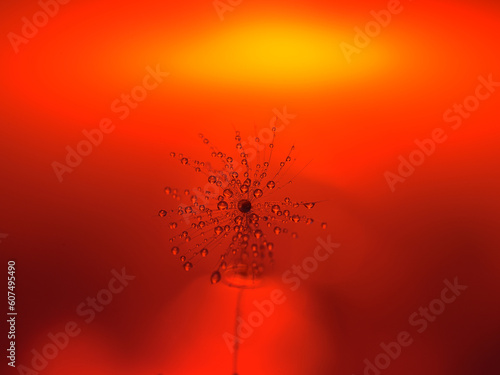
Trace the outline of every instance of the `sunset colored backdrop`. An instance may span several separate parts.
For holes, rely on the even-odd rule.
[[[169,156],[172,151],[210,162],[210,150],[199,139],[200,132],[219,148],[235,155],[235,129],[247,143],[277,125],[274,169],[294,144],[296,160],[285,178],[286,194],[299,201],[319,201],[310,213],[318,225],[297,227],[299,238],[276,237],[275,266],[263,287],[243,292],[241,315],[246,317],[276,290],[282,291],[285,299],[240,345],[239,375],[262,374],[315,375],[449,375],[488,375],[500,373],[499,234],[499,209],[500,37],[500,5],[493,1],[289,1],[237,0],[175,2],[147,0],[141,2],[25,0],[0,4],[0,86],[1,144],[0,279],[7,289],[7,260],[16,261],[16,369],[3,354],[0,366],[2,374],[188,375],[201,374],[232,375],[232,355],[223,334],[234,332],[237,289],[209,282],[213,259],[186,273],[170,252],[168,224],[157,213],[176,206],[164,193],[165,186],[187,189],[205,185],[206,179]],[[319,241],[329,238],[340,246],[293,290],[281,277],[312,254]],[[410,317],[422,307],[435,311],[448,284],[464,286],[421,333]],[[379,354],[404,331],[412,341],[386,367]],[[2,319],[0,341],[4,355],[10,347],[6,314]],[[89,299],[112,295],[106,305],[88,309]],[[383,369],[371,366],[378,357]]]

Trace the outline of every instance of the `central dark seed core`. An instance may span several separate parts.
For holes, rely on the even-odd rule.
[[[250,201],[248,200],[243,199],[238,202],[238,209],[243,213],[247,213],[251,210],[252,206]]]

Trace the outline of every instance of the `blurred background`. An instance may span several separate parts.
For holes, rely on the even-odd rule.
[[[268,128],[276,114],[289,113],[276,137],[275,153],[283,159],[293,144],[296,151],[287,193],[299,201],[323,201],[308,213],[329,228],[302,227],[297,240],[275,239],[276,268],[264,287],[243,293],[242,317],[254,310],[253,302],[268,299],[275,288],[283,291],[286,299],[241,345],[239,374],[404,374],[488,375],[500,373],[499,268],[499,123],[500,87],[486,81],[500,82],[498,47],[500,8],[494,1],[359,1],[355,3],[316,1],[217,1],[165,2],[29,1],[0,4],[1,162],[0,260],[6,289],[8,259],[16,260],[16,370],[3,355],[1,373],[38,374],[154,375],[161,374],[232,374],[232,356],[222,335],[233,332],[237,291],[222,284],[210,285],[211,261],[187,273],[170,253],[168,225],[156,213],[174,206],[163,191],[165,186],[191,189],[207,181],[169,156],[171,151],[210,161],[210,153],[197,136],[202,133],[225,152],[234,153],[234,131],[240,130],[244,140]],[[341,246],[293,292],[280,276],[312,254],[318,241],[329,237]],[[440,296],[447,279],[469,287],[420,333],[408,317]],[[384,351],[379,344],[392,342],[405,330],[414,340],[383,370],[365,367]],[[430,138],[440,128],[445,140],[422,158],[415,141]],[[50,336],[64,331],[70,321],[80,330],[54,353]],[[130,278],[116,294],[102,292],[124,267]],[[108,305],[95,307],[93,319],[81,309],[97,296]],[[2,318],[2,349],[8,349],[7,324]],[[86,131],[94,135],[95,146],[85,148]],[[401,167],[402,159],[419,165]]]

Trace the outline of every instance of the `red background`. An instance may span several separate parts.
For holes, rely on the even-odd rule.
[[[333,2],[311,1],[244,1],[220,20],[211,1],[171,2],[150,0],[130,2],[72,1],[60,7],[58,14],[16,53],[7,37],[9,32],[21,33],[22,17],[31,18],[41,7],[34,1],[1,2],[1,56],[1,232],[9,235],[0,242],[1,268],[12,257],[17,260],[17,363],[31,367],[32,349],[41,350],[48,342],[47,333],[62,331],[67,321],[76,321],[83,330],[40,374],[231,374],[231,356],[221,335],[234,327],[235,290],[207,283],[210,268],[199,267],[187,274],[168,252],[168,230],[156,212],[170,204],[163,192],[164,185],[189,188],[206,182],[168,156],[171,150],[207,159],[211,157],[196,135],[201,132],[226,151],[234,147],[234,127],[245,136],[268,126],[274,107],[297,115],[277,137],[276,152],[283,157],[293,143],[297,149],[294,175],[307,165],[290,186],[290,195],[300,200],[325,200],[311,213],[319,221],[328,221],[328,230],[303,228],[298,242],[276,241],[277,272],[269,286],[244,294],[243,316],[250,311],[251,300],[267,298],[274,286],[286,291],[287,299],[241,347],[240,374],[363,374],[364,358],[374,359],[381,351],[379,343],[393,341],[400,331],[410,330],[415,340],[383,374],[494,374],[499,372],[498,227],[499,156],[498,135],[500,92],[496,92],[455,131],[443,119],[444,111],[474,93],[480,75],[500,81],[498,42],[500,9],[494,1],[403,1],[403,10],[349,65],[343,56],[338,43],[353,43],[354,27],[363,27],[371,19],[370,11],[387,8],[384,1]],[[329,235],[342,246],[293,293],[280,280],[279,274],[312,253],[316,237]],[[103,117],[112,118],[117,128],[59,183],[51,163],[64,161],[67,145],[74,147],[83,139],[82,130],[95,128]],[[444,128],[448,137],[404,183],[398,183],[393,194],[384,177],[385,171],[397,172],[399,154],[407,157],[415,148],[414,139],[429,138],[434,128]],[[408,316],[440,295],[444,279],[455,279],[470,287],[421,335],[408,325]],[[112,270],[124,268],[137,278],[88,325],[76,313],[76,306],[107,286]],[[158,66],[171,75],[122,121],[109,109],[113,101],[142,82],[147,66]],[[15,373],[2,358],[2,373]],[[7,345],[5,322],[0,343]]]

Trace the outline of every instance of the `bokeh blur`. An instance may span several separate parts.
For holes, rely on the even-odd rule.
[[[197,136],[200,132],[228,153],[236,153],[234,138],[236,128],[246,140],[267,129],[278,114],[286,121],[276,136],[275,152],[279,161],[294,144],[296,152],[285,193],[299,201],[322,201],[309,213],[319,222],[328,222],[328,228],[301,227],[298,240],[276,238],[275,267],[264,286],[242,294],[241,317],[246,318],[277,289],[285,298],[240,345],[239,374],[340,375],[419,374],[488,375],[500,373],[499,234],[499,110],[500,103],[499,2],[490,1],[322,1],[244,0],[164,1],[22,0],[1,2],[0,85],[1,147],[0,278],[7,288],[7,260],[16,260],[16,369],[3,354],[0,373],[32,375],[90,374],[101,375],[232,374],[232,356],[224,333],[234,333],[237,290],[220,284],[210,285],[211,260],[187,272],[170,252],[168,224],[157,215],[160,209],[173,207],[163,187],[189,189],[206,184],[206,179],[169,156],[172,151],[210,162],[210,153]],[[297,283],[288,283],[281,277],[313,255],[318,242],[329,237],[341,246]],[[412,343],[392,352],[383,349],[407,331]],[[5,314],[0,339],[4,355],[10,344]],[[448,283],[468,286],[459,290]],[[6,292],[3,313],[8,313]]]

